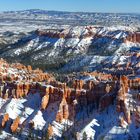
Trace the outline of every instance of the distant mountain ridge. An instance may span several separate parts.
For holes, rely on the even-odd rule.
[[[53,10],[39,9],[27,9],[23,10],[18,10],[14,11],[16,10],[1,11],[2,12],[7,13],[11,12],[9,13],[14,12],[35,12],[33,13],[38,12],[42,12],[43,14],[43,12],[58,13],[87,13],[91,14],[95,13],[102,14],[133,14],[131,15],[135,14],[134,15],[138,14],[139,16],[140,13],[133,13],[127,12],[129,13],[123,12],[125,13],[121,12],[88,12],[84,11],[86,12],[80,11],[67,11],[59,10],[61,11],[57,10]]]
[[[64,23],[64,24],[77,25],[88,25],[90,24],[95,25],[93,24],[100,25],[107,25],[105,26],[112,25],[118,25],[116,24],[123,25],[130,25],[135,24],[135,27],[139,22],[140,24],[140,14],[130,13],[104,13],[80,12],[76,12],[58,11],[52,11],[36,9],[30,9],[30,10],[12,11],[7,11],[0,13],[0,19],[12,19],[23,20],[28,19],[44,20],[51,21],[51,23],[53,23],[52,20],[56,22],[54,23],[60,24],[60,21]]]

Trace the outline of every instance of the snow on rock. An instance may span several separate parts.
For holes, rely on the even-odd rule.
[[[117,139],[122,140],[129,138],[124,134],[128,132],[128,130],[124,128],[116,126],[115,126],[104,136],[104,140],[113,140],[111,139],[115,140],[119,140]]]
[[[32,120],[34,123],[34,128],[38,130],[42,130],[46,123],[47,122],[43,119],[43,115],[41,111],[38,111],[37,114]]]
[[[4,114],[7,113],[8,113],[10,118],[12,119],[16,119],[16,117],[20,115],[22,112],[21,110],[24,108],[23,103],[27,100],[25,100],[11,99],[10,103],[6,106],[4,113]]]
[[[98,122],[98,120],[94,119],[87,125],[86,126],[82,131],[81,133],[85,133],[84,132],[88,135],[88,139],[92,138],[93,139],[94,139],[96,132],[97,131],[92,128],[95,126],[99,127],[100,125]]]

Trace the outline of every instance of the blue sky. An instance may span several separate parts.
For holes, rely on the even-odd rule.
[[[15,10],[34,9],[43,9],[50,10],[69,11],[75,11],[100,12],[127,12],[132,13],[130,12],[140,13],[140,0],[0,0],[0,11]]]

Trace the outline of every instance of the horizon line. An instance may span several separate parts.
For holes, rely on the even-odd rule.
[[[21,9],[15,10],[0,10],[0,14],[2,12],[18,12],[23,11],[36,10],[48,11],[49,13],[49,11],[56,12],[61,12],[74,13],[92,13],[90,14],[95,13],[100,13],[104,14],[102,13],[109,14],[140,14],[140,12],[118,12],[120,11],[114,12],[109,11],[111,12],[109,12],[105,11],[107,12],[99,11],[74,11],[60,10],[49,10],[45,9],[41,8],[43,9],[35,8],[31,9],[33,8],[29,9],[31,8],[27,9],[29,8],[25,9]]]

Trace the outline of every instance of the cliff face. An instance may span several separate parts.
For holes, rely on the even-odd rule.
[[[73,28],[64,29],[60,30],[56,29],[49,29],[36,30],[35,33],[37,35],[43,37],[55,38],[59,39],[63,38],[64,39],[73,39],[71,38],[86,39],[91,38],[91,37],[95,39],[104,38],[115,40],[120,40],[124,38],[123,36],[119,38],[116,37],[118,31],[112,31],[112,34],[108,33],[108,31],[106,31],[106,32],[102,34],[101,32],[100,34],[100,30],[104,29],[101,27],[91,26],[87,26],[85,27],[80,27],[79,26],[79,31],[80,29],[81,28],[82,32],[77,31],[77,32],[72,30],[74,30]],[[76,26],[75,29],[75,30],[78,29]],[[109,32],[111,32],[110,30]]]
[[[135,43],[140,43],[140,32],[136,32],[134,33],[129,33],[129,34],[124,40],[124,42],[129,41]]]
[[[78,108],[88,107],[89,106],[94,104],[97,107],[95,108],[102,111],[110,105],[113,104],[114,98],[117,92],[117,86],[115,82],[115,81],[110,82],[106,83],[100,82],[89,81],[85,82],[82,80],[74,80],[71,88],[67,87],[66,84],[60,83],[56,81],[52,81],[50,82],[51,86],[56,86],[54,87],[48,87],[48,89],[46,89],[47,97],[46,96],[46,94],[43,98],[42,101],[45,101],[44,99],[46,98],[45,107],[46,107],[46,103],[49,104],[56,102],[58,102],[60,103],[59,108],[59,110],[56,116],[56,120],[61,123],[63,119],[71,119],[79,112]],[[113,77],[109,77],[109,79],[113,79]],[[106,76],[106,80],[108,80],[107,78],[107,74]]]
[[[117,96],[117,111],[121,114],[121,118],[120,125],[124,127],[125,127],[123,123],[125,120],[129,125],[132,121],[133,117],[135,117],[135,125],[140,125],[140,116],[138,115],[139,113],[139,107],[138,103],[140,98],[139,97],[139,93],[136,92],[139,90],[140,84],[140,80],[139,78],[135,78],[135,77],[130,79],[126,76],[122,76],[120,79],[120,89]],[[123,118],[123,122],[122,120]]]
[[[50,29],[46,30],[36,30],[35,33],[36,34],[40,36],[54,38],[61,38],[66,39],[77,38],[81,39],[80,38],[84,39],[92,37],[95,35],[94,30],[97,28],[92,26],[88,26],[84,28],[84,34],[82,35],[79,33],[73,32],[73,35],[70,31],[70,29],[64,29],[60,30],[56,29],[52,30],[53,29],[48,30]]]
[[[125,119],[128,123],[130,123],[130,114],[129,113],[131,112],[127,112],[130,110],[127,110],[126,103],[125,104],[127,93],[128,95],[128,78],[125,76],[121,76],[120,81],[120,89],[118,93],[117,100],[117,111],[122,114],[123,114],[120,119],[120,124],[122,127]]]

